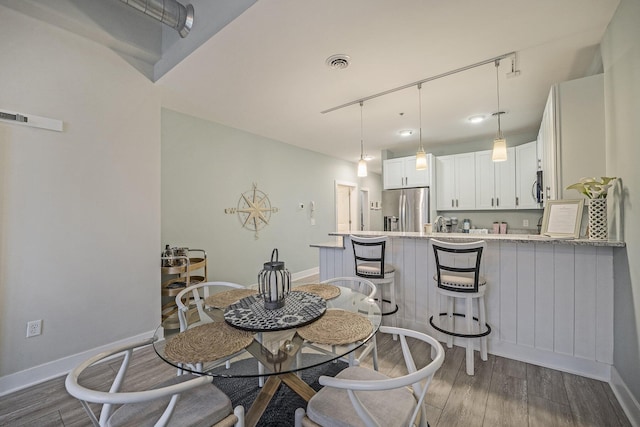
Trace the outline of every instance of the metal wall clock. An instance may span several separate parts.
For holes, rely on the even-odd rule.
[[[253,182],[252,189],[241,194],[236,208],[229,208],[225,209],[225,213],[230,214],[236,214],[243,227],[255,233],[255,239],[259,238],[258,232],[263,228],[269,224],[271,214],[278,212],[278,207],[272,207],[268,196],[257,188],[257,184]]]

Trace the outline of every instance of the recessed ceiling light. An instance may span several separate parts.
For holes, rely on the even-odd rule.
[[[371,155],[365,154],[363,158],[364,158],[365,161],[370,161],[374,159],[375,158]]]
[[[413,131],[411,130],[401,130],[400,132],[399,130],[399,135],[405,137],[412,135]]]
[[[485,120],[486,116],[484,115],[475,115],[468,118],[468,120],[472,123],[479,123]]]

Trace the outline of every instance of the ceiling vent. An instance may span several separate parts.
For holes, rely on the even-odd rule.
[[[337,54],[329,57],[325,62],[330,69],[344,69],[348,67],[350,63],[350,56],[342,54]]]
[[[119,0],[122,2],[136,9],[162,23],[176,30],[182,38],[186,37],[193,26],[194,18],[194,7],[189,3],[186,7],[175,0]]]

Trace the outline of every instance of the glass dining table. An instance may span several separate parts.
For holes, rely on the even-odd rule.
[[[192,323],[186,331],[164,339],[164,332],[161,326],[157,329],[154,348],[159,357],[166,362],[185,371],[217,377],[257,377],[262,386],[258,395],[251,406],[246,412],[245,425],[251,427],[256,425],[272,398],[283,383],[308,402],[316,391],[300,378],[302,371],[340,359],[353,360],[354,353],[373,338],[381,323],[381,314],[378,304],[370,297],[344,286],[318,284],[293,287],[283,308],[274,310],[265,310],[263,301],[258,294],[247,289],[240,295],[237,290],[230,289],[209,296],[199,311],[199,320]],[[235,300],[234,295],[243,297]]]

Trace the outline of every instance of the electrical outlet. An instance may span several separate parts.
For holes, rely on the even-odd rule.
[[[41,320],[37,320],[29,321],[27,324],[27,332],[26,336],[27,338],[36,336],[41,335],[42,327],[42,320],[40,319]]]
[[[525,219],[524,221],[523,219],[523,227],[528,227],[529,225],[529,220]]]

